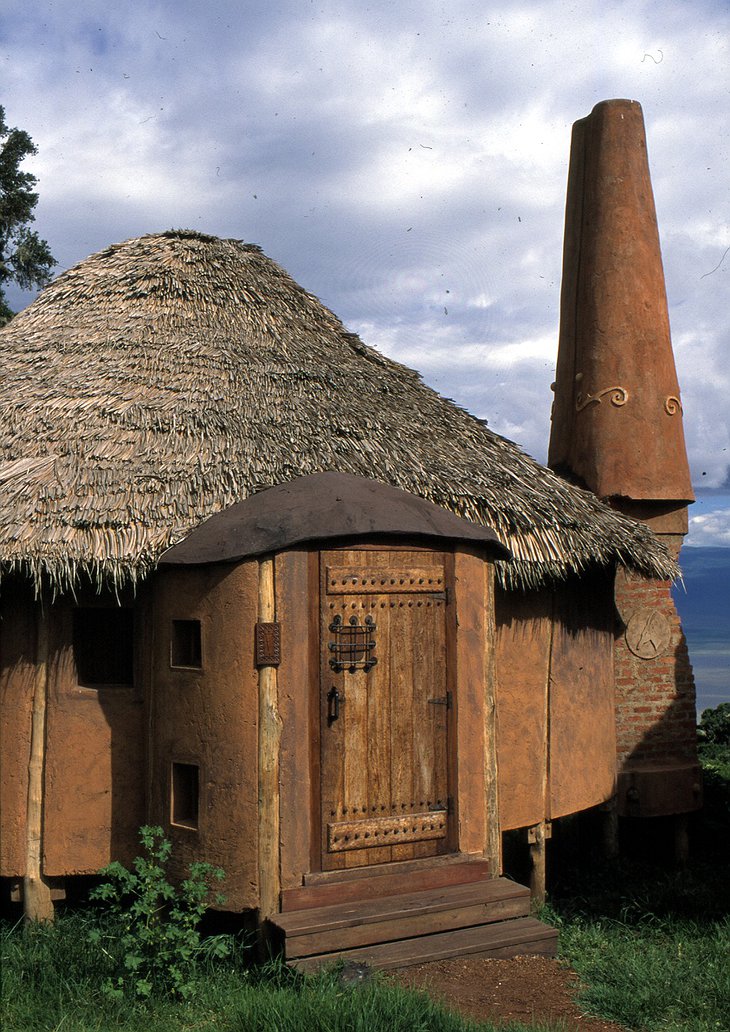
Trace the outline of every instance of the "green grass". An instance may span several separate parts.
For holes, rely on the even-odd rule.
[[[703,745],[700,751],[705,773],[705,811],[694,824],[694,856],[688,868],[680,871],[634,862],[603,864],[569,874],[555,894],[544,916],[559,926],[561,955],[576,969],[582,984],[580,1002],[591,1012],[624,1025],[649,1032],[726,1032],[730,1027],[730,757],[730,745]]]
[[[181,1032],[400,1032],[471,1032],[493,1030],[493,1026],[469,1022],[437,1005],[424,993],[400,989],[376,977],[363,985],[345,986],[336,973],[304,977],[274,963],[260,969],[251,968],[246,950],[239,949],[233,957],[199,970],[194,979],[195,994],[189,1001],[175,1001],[160,997],[141,1003],[119,1002],[105,997],[101,987],[111,965],[87,939],[93,920],[86,912],[61,915],[53,926],[2,928],[2,1006],[0,1018],[4,1032]],[[513,1032],[529,1032],[527,1025],[509,1025]]]
[[[560,928],[560,953],[576,969],[583,987],[579,998],[588,1011],[635,1029],[645,1029],[649,1032],[706,1032],[730,1029],[730,917],[719,915],[716,906],[692,919],[686,915],[699,891],[691,875],[658,875],[656,871],[638,872],[627,865],[600,872],[602,883],[588,903],[573,900],[553,903],[552,918]]]
[[[695,860],[686,871],[663,870],[635,862],[597,866],[584,863],[559,885],[543,917],[559,926],[561,955],[576,969],[582,983],[580,1002],[587,1011],[643,1032],[726,1032],[730,1027],[730,745],[704,742],[701,751],[706,777],[706,811],[694,830]],[[88,937],[97,919],[91,910],[62,914],[53,926],[0,926],[1,969],[0,1020],[4,1032],[247,1032],[463,1032],[494,1027],[469,1022],[446,1011],[422,993],[402,990],[376,977],[365,985],[346,987],[335,972],[316,977],[301,977],[276,964],[253,969],[249,951],[239,944],[230,957],[199,964],[192,977],[194,995],[188,1002],[161,997],[137,1004],[108,998],[101,986],[114,973],[116,961]],[[524,1032],[532,1026],[511,1025],[512,1032]]]

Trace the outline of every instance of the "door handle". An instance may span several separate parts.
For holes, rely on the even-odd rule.
[[[342,700],[339,692],[337,688],[333,686],[327,694],[327,721],[329,726],[339,718],[340,704]]]

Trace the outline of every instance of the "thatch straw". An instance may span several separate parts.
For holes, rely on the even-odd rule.
[[[146,577],[163,550],[182,538],[205,518],[260,489],[313,472],[334,470],[362,475],[396,485],[494,529],[517,558],[499,570],[504,584],[529,588],[594,566],[620,563],[652,576],[673,577],[678,569],[645,526],[620,515],[539,465],[480,421],[427,387],[415,372],[382,356],[348,332],[334,315],[254,246],[175,230],[108,247],[57,278],[34,303],[0,331],[4,375],[0,389],[0,562],[5,571],[22,571],[63,591],[85,576],[118,585]]]

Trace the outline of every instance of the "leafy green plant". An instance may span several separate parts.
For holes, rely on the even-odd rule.
[[[146,826],[140,829],[140,838],[145,854],[136,858],[130,869],[115,861],[99,872],[105,880],[91,892],[91,898],[101,902],[107,910],[107,919],[89,932],[91,940],[111,960],[116,962],[117,971],[104,984],[105,993],[115,999],[129,995],[142,1000],[160,992],[188,1000],[194,992],[194,972],[198,960],[225,957],[231,950],[230,937],[220,936],[202,941],[198,927],[211,898],[211,882],[223,880],[224,871],[206,863],[197,862],[190,865],[187,878],[177,887],[168,879],[167,869],[173,848],[160,827]],[[216,902],[222,903],[225,899],[217,894]]]
[[[716,708],[703,710],[698,727],[698,738],[700,742],[716,745],[730,746],[730,702],[719,704]]]

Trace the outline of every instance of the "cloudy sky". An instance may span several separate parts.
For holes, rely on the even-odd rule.
[[[40,180],[36,228],[49,242],[62,270],[113,241],[176,226],[256,242],[372,345],[421,371],[427,382],[545,461],[557,340],[563,213],[571,124],[604,98],[639,99],[644,110],[693,479],[701,495],[692,520],[691,544],[730,544],[730,3],[726,0],[533,0],[501,0],[145,0],[3,0],[0,10],[0,97],[9,124],[27,129],[40,151],[26,166]],[[13,292],[10,305],[21,308],[32,296]]]

